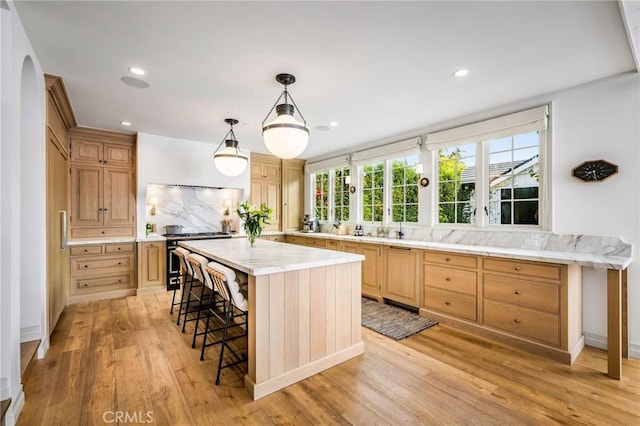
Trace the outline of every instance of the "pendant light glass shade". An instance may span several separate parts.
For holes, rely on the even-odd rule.
[[[293,116],[297,107],[295,103],[288,93],[287,85],[295,83],[295,76],[288,74],[278,74],[275,79],[280,83],[285,85],[285,89],[267,115],[263,123],[263,136],[266,148],[274,155],[280,158],[287,159],[293,158],[303,153],[307,146],[309,139],[309,130],[303,117],[298,108],[298,113],[303,121],[298,120]],[[266,123],[266,120],[272,112],[275,107],[277,116],[274,120]],[[284,95],[284,103],[278,105],[278,103]],[[291,99],[291,104],[287,102]]]
[[[214,163],[219,172],[224,175],[232,177],[237,176],[243,173],[247,167],[248,161],[247,155],[241,152],[238,147],[238,142],[233,131],[233,125],[238,123],[238,121],[234,119],[225,119],[226,123],[231,125],[231,128],[223,140],[219,145],[214,154]],[[220,148],[224,142],[225,146],[221,151]]]

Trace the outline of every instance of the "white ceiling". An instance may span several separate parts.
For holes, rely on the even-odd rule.
[[[301,158],[313,158],[354,146],[420,130],[436,123],[571,86],[636,69],[620,9],[617,1],[407,2],[281,2],[23,1],[14,3],[45,73],[63,76],[79,125],[113,130],[142,132],[219,144],[229,127],[222,121],[228,116],[241,120],[235,131],[241,147],[264,153],[260,124],[283,89],[273,78],[282,71],[294,74],[298,80],[289,90],[311,127],[311,142]],[[131,88],[120,81],[134,64],[147,70],[148,89]],[[452,77],[453,70],[468,67],[470,75],[460,80]],[[314,129],[333,121],[340,123],[327,132]],[[134,123],[129,129],[119,125],[121,119]]]

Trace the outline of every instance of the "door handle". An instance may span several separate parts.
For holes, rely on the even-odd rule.
[[[67,249],[67,212],[63,210],[61,210],[60,212],[59,210],[60,218],[60,249],[64,251],[65,250]]]

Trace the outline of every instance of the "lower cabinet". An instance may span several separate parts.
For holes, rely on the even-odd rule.
[[[138,284],[137,295],[166,291],[166,242],[162,241],[155,242],[144,242],[138,243],[138,261],[137,270]]]
[[[259,238],[264,240],[280,242],[285,242],[285,236],[283,235],[261,235]]]
[[[136,284],[134,275],[135,267],[135,254],[136,250],[135,242],[125,243],[75,245],[70,247],[70,280],[69,303],[75,303],[106,298],[126,296],[136,294]]]
[[[401,303],[416,308],[420,306],[419,287],[419,256],[421,250],[405,247],[388,246],[384,250],[384,277],[382,289],[382,296],[387,299]]]
[[[374,244],[366,244],[347,241],[343,241],[341,247],[341,251],[351,253],[364,255],[365,259],[362,263],[361,288],[362,295],[374,298],[381,300],[382,294],[381,290],[382,274],[382,246]]]

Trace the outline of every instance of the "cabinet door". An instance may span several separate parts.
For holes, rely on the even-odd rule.
[[[365,256],[365,260],[362,264],[362,292],[377,297],[381,295],[381,285],[382,247],[368,244],[362,244],[360,253]]]
[[[132,168],[134,163],[133,154],[133,147],[122,145],[105,143],[103,150],[103,164],[112,167],[123,167]]]
[[[279,162],[265,162],[262,167],[262,170],[264,178],[269,181],[278,182],[278,184],[281,180],[281,166]]]
[[[133,174],[132,170],[105,168],[104,173],[104,225],[133,225],[134,222],[135,202],[133,182]]]
[[[73,165],[71,169],[71,205],[70,222],[72,226],[101,226],[103,214],[102,208],[103,184],[103,167],[95,166]]]
[[[138,260],[138,288],[158,286],[165,286],[166,282],[165,278],[166,274],[165,267],[165,247],[163,242],[139,243]]]
[[[303,189],[304,181],[303,162],[293,164],[283,164],[283,183],[282,190],[283,198],[282,221],[282,231],[291,231],[300,230],[303,212]]]
[[[281,196],[281,184],[278,182],[274,182],[264,181],[262,201],[269,207],[273,209],[272,215],[268,225],[265,226],[264,230],[280,230]]]
[[[264,181],[260,179],[255,180],[251,180],[250,185],[250,193],[249,200],[250,204],[259,207],[262,201]]]
[[[71,142],[72,148],[71,161],[75,163],[83,163],[93,165],[102,164],[103,154],[103,142],[91,141],[76,139],[72,139]]]
[[[411,249],[390,247],[385,250],[386,261],[385,276],[383,288],[383,297],[411,306],[419,307],[419,288],[417,255],[419,251]]]

